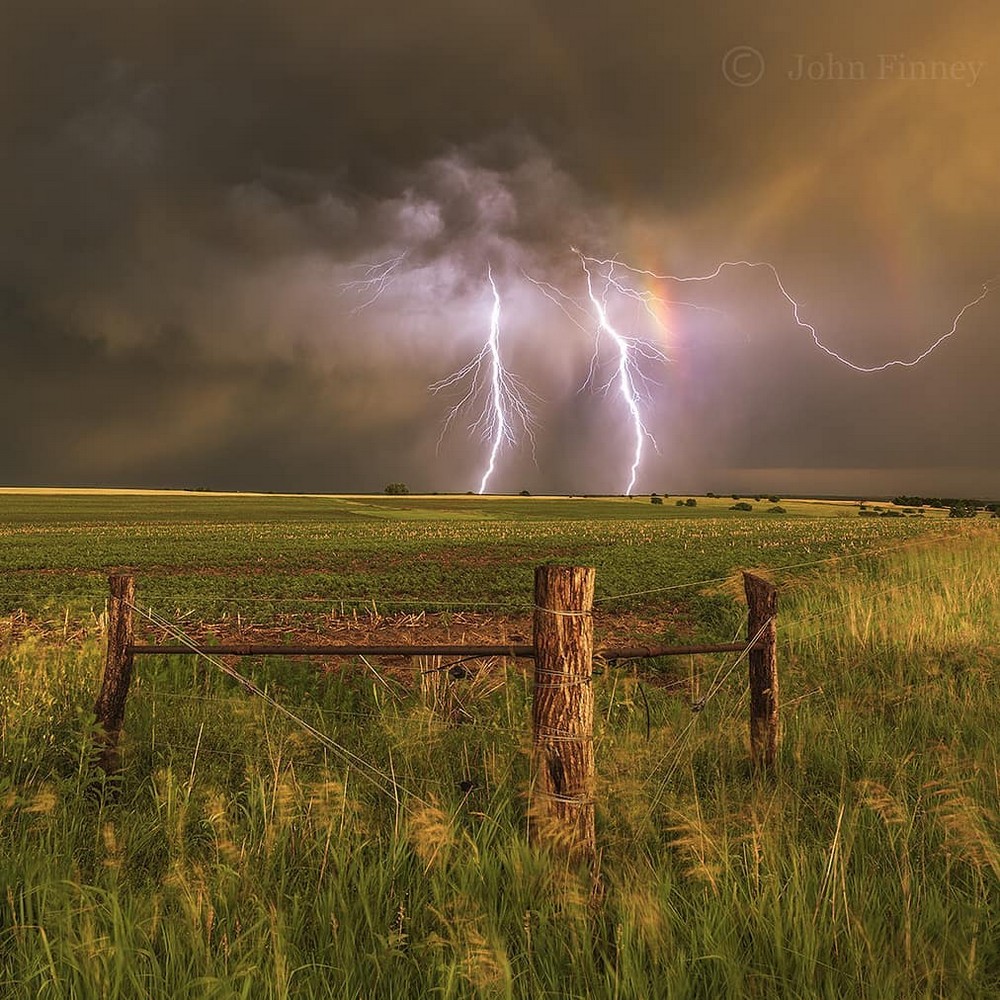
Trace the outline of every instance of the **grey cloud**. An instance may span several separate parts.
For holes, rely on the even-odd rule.
[[[190,2],[167,4],[21,4],[0,13],[0,282],[7,433],[0,456],[0,480],[158,482],[212,479],[211,485],[349,489],[407,476],[430,488],[460,488],[474,479],[478,449],[455,429],[435,451],[447,399],[428,395],[425,386],[465,361],[482,337],[486,261],[504,281],[507,357],[539,396],[537,469],[524,452],[507,455],[498,483],[509,488],[616,489],[622,440],[612,400],[578,394],[591,342],[520,279],[521,268],[581,293],[571,242],[658,270],[710,271],[720,257],[774,258],[812,317],[841,348],[875,359],[927,342],[997,267],[999,90],[991,57],[1000,38],[988,3],[950,10],[936,3],[893,1],[843,14],[842,4],[638,2],[628,4],[530,3]],[[729,326],[675,308],[677,325],[650,418],[663,452],[649,455],[647,479],[662,488],[725,468],[952,466],[977,469],[982,489],[1000,493],[994,454],[997,301],[970,312],[959,335],[918,370],[858,377],[815,352],[771,287],[751,276],[731,276],[695,296],[735,317]],[[878,79],[878,55],[906,51],[914,58],[987,60],[975,86]],[[406,251],[406,267],[381,305],[364,310],[341,288],[364,263]],[[868,78],[852,83],[790,80],[796,59],[829,53],[864,62]],[[736,89],[723,78],[721,56],[740,43],[759,48],[767,68],[758,86]]]

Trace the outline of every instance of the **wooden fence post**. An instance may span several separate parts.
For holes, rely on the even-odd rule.
[[[118,744],[122,727],[133,662],[131,647],[133,643],[133,630],[134,578],[128,575],[114,575],[109,577],[110,598],[108,603],[107,650],[101,689],[94,707],[97,722],[103,729],[101,738],[102,748],[97,761],[106,773],[115,773],[119,768]]]
[[[592,612],[595,572],[593,567],[538,566],[535,573],[533,720],[533,800],[529,807],[529,834],[532,843],[565,853],[572,861],[592,860],[596,847],[594,817],[595,771],[593,737],[594,695],[592,685],[593,627]]]
[[[749,651],[750,719],[751,760],[754,768],[773,769],[780,737],[779,722],[779,693],[776,650],[776,620],[777,590],[771,582],[744,571],[743,576],[748,609],[748,642],[754,639],[763,627],[757,646]]]

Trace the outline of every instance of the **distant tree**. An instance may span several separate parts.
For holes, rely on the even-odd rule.
[[[786,509],[780,505],[776,505],[771,507],[767,511],[768,513],[783,514],[787,513]]]
[[[705,495],[709,498],[717,498],[718,494],[715,493],[710,491]]]
[[[959,500],[952,504],[949,510],[949,518],[975,518],[977,515],[977,508],[974,502]]]
[[[522,496],[526,497],[531,495],[530,492],[526,489],[522,489],[519,495]]]
[[[737,501],[741,500],[741,495],[736,494],[732,494],[731,496],[733,500]]]
[[[678,507],[684,507],[685,505],[685,501],[681,499],[677,499],[675,505]]]
[[[780,502],[781,498],[777,495],[768,497],[769,503],[776,504]]]
[[[390,495],[400,495],[409,494],[410,491],[407,485],[403,483],[388,483],[384,489],[384,493]]]
[[[757,502],[761,502],[763,499],[763,495],[755,495],[753,499]]]
[[[653,493],[650,498],[651,504],[658,505],[663,505],[663,498]]]
[[[693,498],[689,498],[684,501],[685,506],[690,507],[697,507],[697,500]]]
[[[743,501],[730,506],[729,510],[746,511],[752,511],[754,507],[750,503]]]

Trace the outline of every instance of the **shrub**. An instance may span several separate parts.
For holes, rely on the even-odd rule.
[[[781,498],[777,495],[768,497],[769,503],[776,504],[780,502]]]
[[[519,495],[522,496],[526,497],[531,495],[529,491],[525,489],[524,489],[520,491]]]
[[[678,499],[675,505],[679,507],[681,507],[685,506],[685,501],[680,499]]]
[[[684,501],[685,506],[690,507],[697,507],[697,500],[693,498],[689,498]]]
[[[753,507],[751,503],[745,502],[739,502],[735,504],[730,506],[729,510],[748,511],[752,511]]]
[[[768,508],[767,512],[770,513],[783,514],[787,513],[786,509],[779,505]]]
[[[390,483],[385,486],[384,491],[385,494],[394,495],[400,495],[409,494],[410,491],[407,485],[403,483]]]
[[[659,505],[663,505],[663,500],[659,495],[653,494],[650,498],[651,504]]]

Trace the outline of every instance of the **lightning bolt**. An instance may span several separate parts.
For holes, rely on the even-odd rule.
[[[957,332],[965,314],[988,297],[999,277],[992,278],[955,314],[949,327],[913,356],[892,358],[871,366],[855,362],[824,342],[816,326],[803,318],[801,304],[791,295],[774,264],[765,260],[725,260],[709,273],[692,275],[662,274],[623,263],[618,257],[600,258],[570,247],[580,260],[587,294],[576,299],[553,284],[520,272],[579,329],[595,338],[590,367],[582,388],[590,386],[619,398],[632,441],[631,460],[624,492],[631,495],[639,478],[646,442],[658,447],[644,416],[654,380],[647,373],[650,365],[666,364],[669,359],[648,336],[641,335],[650,322],[663,329],[662,313],[655,305],[681,306],[730,318],[726,312],[699,303],[679,300],[664,301],[648,289],[636,286],[640,277],[679,285],[710,283],[728,269],[766,270],[790,308],[795,326],[808,333],[816,348],[838,363],[865,375],[896,367],[909,368],[920,364]],[[487,280],[492,299],[487,339],[480,350],[465,366],[429,387],[435,393],[455,387],[465,387],[461,398],[448,412],[438,445],[460,412],[480,408],[470,427],[488,446],[478,492],[485,493],[505,447],[515,447],[522,432],[535,448],[527,389],[504,365],[501,349],[501,297],[491,266],[487,264]],[[360,300],[350,312],[358,314],[378,301],[404,270],[407,251],[379,261],[358,265],[360,276],[341,285],[342,293],[354,295]],[[606,380],[597,386],[605,342],[613,349],[614,363]],[[620,302],[631,301],[637,310],[627,329],[620,325]]]
[[[493,299],[487,340],[477,355],[463,367],[430,387],[434,393],[464,383],[469,384],[464,394],[448,413],[439,443],[458,414],[476,403],[486,389],[486,399],[481,411],[470,427],[471,432],[478,432],[489,445],[489,453],[477,492],[483,495],[494,472],[503,447],[516,445],[518,427],[527,436],[534,451],[534,440],[531,428],[531,412],[525,397],[526,392],[519,379],[505,368],[500,351],[501,297],[489,263],[486,276]]]
[[[354,295],[364,300],[351,310],[351,315],[356,315],[375,303],[382,296],[398,275],[396,273],[404,263],[408,253],[404,252],[397,255],[377,262],[356,265],[356,269],[361,271],[361,277],[341,284],[341,293]]]
[[[608,292],[617,286],[614,277],[614,261],[609,261],[602,291],[599,296],[594,288],[594,278],[589,259],[577,250],[586,279],[587,294],[597,320],[598,330],[611,339],[617,355],[617,362],[614,373],[603,388],[606,392],[614,384],[624,404],[631,426],[633,438],[633,455],[625,494],[632,495],[642,459],[644,444],[647,439],[656,447],[656,442],[644,423],[641,406],[644,396],[644,387],[647,380],[637,360],[636,356],[666,363],[667,357],[646,340],[622,334],[611,321],[608,311]],[[597,359],[597,345],[591,364],[591,377],[594,371]]]
[[[623,333],[612,319],[609,310],[609,296],[614,292],[636,301],[644,312],[662,328],[662,323],[651,307],[656,298],[649,293],[637,291],[626,286],[615,273],[616,260],[601,261],[585,255],[574,247],[573,251],[579,258],[586,282],[588,307],[550,283],[536,278],[522,270],[522,274],[576,326],[590,335],[596,320],[596,334],[588,374],[581,389],[594,384],[599,370],[602,336],[610,341],[614,350],[615,362],[611,376],[597,389],[606,395],[614,390],[622,401],[632,435],[632,460],[624,493],[630,495],[633,491],[637,480],[646,442],[657,445],[645,422],[642,409],[648,398],[648,390],[653,381],[644,371],[642,361],[664,364],[668,362],[668,357],[647,338]],[[682,303],[697,308],[706,308],[715,313],[721,311],[688,303]]]
[[[868,366],[858,364],[845,357],[823,342],[816,327],[801,317],[801,305],[787,290],[775,266],[767,261],[749,261],[745,260],[725,261],[719,264],[715,270],[705,275],[683,276],[656,273],[622,264],[615,258],[603,260],[588,257],[584,259],[594,266],[618,266],[631,273],[660,280],[681,283],[701,283],[713,280],[728,268],[767,269],[772,276],[779,292],[791,306],[794,322],[801,329],[808,331],[816,347],[821,351],[843,365],[857,372],[865,374],[881,372],[893,367],[914,367],[923,361],[942,344],[956,334],[960,323],[966,312],[984,300],[989,294],[998,278],[993,278],[983,283],[979,294],[964,304],[953,319],[950,328],[936,338],[924,349],[910,358],[893,358],[876,365]],[[618,289],[636,297],[651,293],[641,293],[627,286]]]
[[[816,348],[837,362],[859,373],[866,374],[881,372],[894,367],[915,367],[956,334],[964,315],[986,298],[999,278],[993,278],[983,284],[978,294],[962,305],[947,329],[920,351],[909,357],[892,358],[878,364],[864,365],[849,359],[824,342],[816,326],[803,318],[801,304],[790,294],[776,267],[769,261],[725,260],[710,273],[690,276],[663,274],[625,264],[618,257],[602,258],[586,255],[575,247],[570,250],[578,256],[585,275],[589,310],[578,301],[555,286],[523,272],[524,276],[580,329],[587,330],[590,317],[596,319],[599,339],[602,334],[614,344],[617,360],[615,373],[601,389],[607,391],[614,386],[623,403],[626,422],[630,426],[633,440],[632,459],[625,493],[632,494],[639,474],[645,441],[657,444],[645,424],[643,408],[648,396],[647,387],[652,381],[642,369],[641,359],[666,363],[667,357],[645,337],[624,334],[610,318],[609,299],[613,295],[631,300],[659,327],[663,324],[653,305],[666,303],[649,290],[634,287],[628,280],[629,275],[681,284],[711,282],[728,268],[764,269],[769,272],[778,291],[791,307],[793,319],[797,327],[808,332]],[[695,303],[670,300],[669,306],[682,305],[728,317],[725,312]],[[596,340],[586,385],[593,382],[598,363],[599,344]]]

